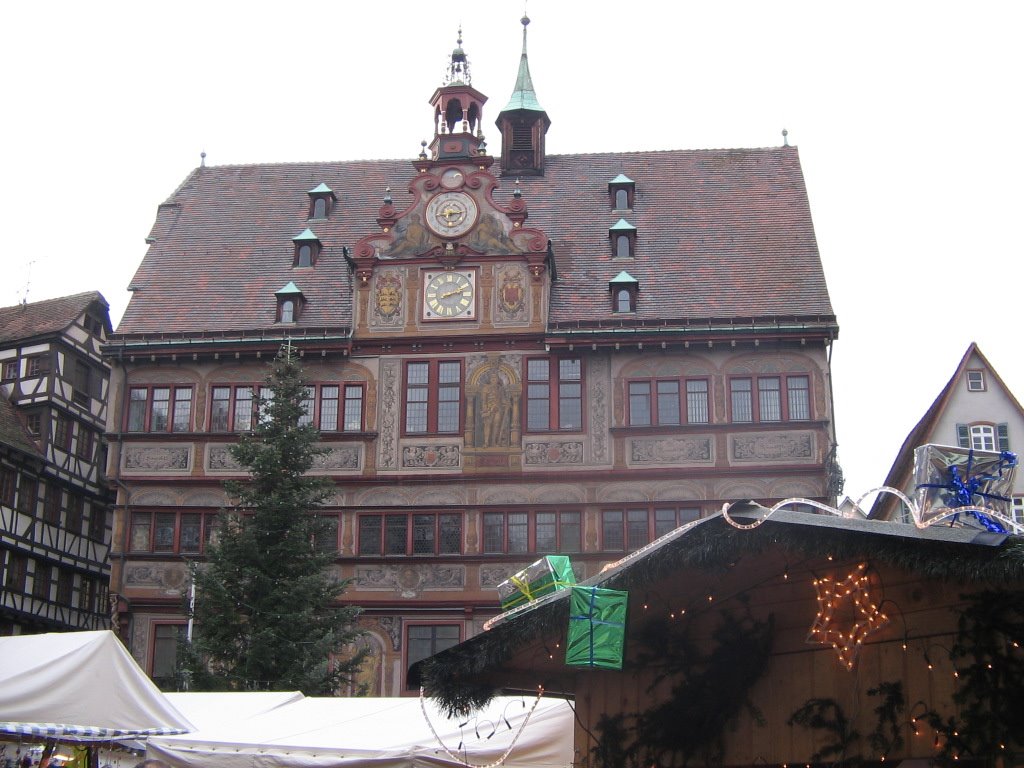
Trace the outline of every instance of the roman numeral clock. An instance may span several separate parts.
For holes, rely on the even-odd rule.
[[[422,304],[424,320],[443,320],[474,319],[476,315],[476,270],[446,270],[444,271],[424,271],[422,281],[423,299]]]

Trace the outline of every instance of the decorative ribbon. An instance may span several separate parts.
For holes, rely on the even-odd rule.
[[[962,478],[959,465],[948,466],[949,479],[946,484],[930,483],[919,484],[918,488],[937,488],[950,491],[945,499],[949,508],[957,509],[968,508],[966,512],[991,532],[1006,534],[1008,530],[983,512],[979,511],[974,502],[976,496],[984,500],[993,500],[1011,503],[1010,497],[985,492],[980,489],[984,483],[1001,479],[1005,471],[1017,465],[1017,456],[1011,451],[1001,451],[995,474],[991,472],[982,472],[972,476],[974,460],[974,450],[970,449]]]
[[[527,578],[514,575],[509,579],[516,588],[526,597],[528,601],[533,601],[535,598]]]

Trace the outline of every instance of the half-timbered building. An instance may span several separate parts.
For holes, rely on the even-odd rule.
[[[159,208],[147,254],[132,281],[133,298],[106,351],[113,365],[109,469],[119,493],[112,576],[125,641],[148,671],[169,684],[190,560],[201,560],[213,518],[226,501],[222,481],[243,476],[227,449],[253,422],[252,396],[277,350],[288,341],[301,353],[309,383],[309,419],[321,430],[325,452],[315,469],[337,485],[323,514],[334,523],[337,574],[356,579],[345,598],[361,606],[371,657],[361,680],[373,694],[395,695],[415,688],[406,671],[416,661],[474,634],[500,609],[494,586],[544,553],[570,553],[580,578],[685,522],[711,514],[729,500],[827,499],[836,493],[828,355],[838,330],[824,279],[796,148],[547,154],[544,139],[552,120],[537,98],[528,66],[525,23],[522,55],[512,97],[496,117],[502,150],[492,156],[483,136],[485,95],[474,88],[461,42],[423,120],[434,137],[410,160],[197,167]]]
[[[106,452],[101,439],[106,422],[109,369],[99,350],[111,330],[106,301],[98,292],[91,292],[0,309],[0,373],[2,377],[0,404],[0,587],[0,634],[30,633],[43,631],[108,628],[109,624],[108,587],[112,495],[103,474]]]

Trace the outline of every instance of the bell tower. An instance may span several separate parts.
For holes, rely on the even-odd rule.
[[[478,156],[486,154],[486,146],[481,128],[483,106],[488,98],[472,87],[469,61],[462,47],[462,31],[460,26],[456,47],[451,54],[451,60],[442,85],[435,91],[430,100],[434,110],[435,133],[430,149],[433,161],[474,159]]]
[[[502,142],[500,167],[502,176],[520,176],[543,175],[545,156],[545,136],[551,122],[547,114],[539,104],[529,70],[527,51],[527,27],[530,21],[525,14],[521,20],[523,27],[523,46],[517,79],[511,99],[499,115],[496,124],[501,132]]]

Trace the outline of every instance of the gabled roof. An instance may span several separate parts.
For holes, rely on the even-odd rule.
[[[14,407],[6,398],[0,396],[0,443],[36,458],[43,458],[39,447],[31,437],[25,428]]]
[[[969,362],[974,356],[978,357],[991,377],[1005,393],[1015,408],[1024,416],[1024,410],[1019,402],[981,351],[976,342],[972,342],[964,354],[952,376],[918,422],[907,435],[884,481],[884,485],[901,489],[913,470],[914,452],[917,447],[929,443],[938,423],[945,412],[964,377]],[[869,517],[885,516],[898,502],[895,497],[885,495],[876,498],[869,513]]]
[[[102,308],[104,317],[109,331],[108,304],[101,294],[95,290],[69,296],[0,308],[0,343],[4,343],[41,336],[62,331],[84,313],[92,303],[99,302]]]
[[[608,240],[609,228],[617,221],[609,206],[607,180],[623,172],[636,181],[638,198],[630,220],[643,234],[629,271],[651,294],[629,323],[691,322],[711,319],[806,318],[836,328],[796,148],[788,146],[762,149],[660,151],[547,156],[544,176],[522,178],[519,183],[528,212],[527,226],[542,230],[552,242],[557,278],[551,290],[550,321],[553,328],[608,321],[623,322],[604,301],[595,301],[593,289],[618,272]],[[122,334],[250,331],[273,328],[275,319],[274,291],[292,279],[294,234],[306,226],[309,188],[327,182],[340,199],[330,216],[316,224],[322,251],[313,270],[303,272],[303,291],[307,304],[298,327],[344,329],[352,327],[353,283],[342,248],[380,230],[376,222],[384,188],[404,189],[417,173],[408,159],[348,162],[199,167],[159,209],[149,250],[131,283],[134,293],[117,333]],[[504,181],[494,197],[500,204],[510,200],[514,184]]]
[[[865,557],[923,576],[971,584],[1024,579],[1024,538],[994,534],[967,527],[932,526],[921,531],[913,525],[823,515],[780,509],[752,530],[740,530],[728,524],[721,513],[684,525],[619,561],[581,585],[629,591],[639,595],[657,583],[675,579],[687,582],[698,572],[720,573],[720,569],[748,554],[761,563],[772,552],[842,560]],[[488,676],[507,662],[515,667],[515,651],[539,639],[553,635],[568,622],[569,590],[559,590],[500,617],[490,629],[419,663],[427,693],[449,711],[464,712],[497,693]],[[754,504],[735,505],[730,514],[747,524],[768,512]]]

